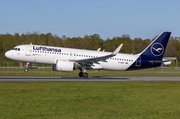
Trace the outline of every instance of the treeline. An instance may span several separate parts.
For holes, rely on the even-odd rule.
[[[32,33],[28,33],[20,35],[17,33],[13,35],[9,34],[0,34],[0,61],[11,61],[5,57],[4,53],[9,50],[13,48],[15,46],[23,44],[31,44],[29,43],[40,45],[44,45],[61,47],[76,48],[83,49],[98,50],[96,49],[100,48],[103,50],[112,52],[113,51],[122,43],[124,44],[120,52],[123,53],[129,53],[135,54],[139,53],[145,49],[151,42],[154,39],[143,39],[139,38],[131,39],[129,35],[123,35],[120,37],[115,37],[111,39],[109,38],[105,40],[104,40],[97,34],[90,35],[86,35],[83,37],[75,37],[71,38],[67,37],[64,35],[61,37],[56,36],[58,35],[53,35],[50,33],[45,34],[41,33],[41,34],[40,34],[36,32]],[[179,61],[180,59],[180,37],[171,37],[166,50],[164,57],[177,57]]]

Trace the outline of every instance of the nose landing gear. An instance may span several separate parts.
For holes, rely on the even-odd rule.
[[[28,61],[25,67],[24,72],[28,73],[26,72],[28,72],[28,67],[29,63]]]

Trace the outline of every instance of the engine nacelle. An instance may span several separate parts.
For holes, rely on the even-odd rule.
[[[74,63],[66,60],[62,60],[58,59],[57,61],[56,59],[56,63],[57,64],[53,65],[52,69],[54,70],[52,71],[57,71],[68,72],[72,72],[74,67]]]

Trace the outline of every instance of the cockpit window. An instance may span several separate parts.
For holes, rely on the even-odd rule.
[[[12,50],[20,51],[20,48],[13,48]]]

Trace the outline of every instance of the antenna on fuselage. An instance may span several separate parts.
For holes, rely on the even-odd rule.
[[[29,44],[32,45],[32,43]]]

